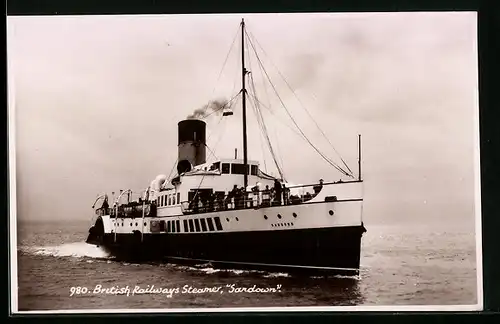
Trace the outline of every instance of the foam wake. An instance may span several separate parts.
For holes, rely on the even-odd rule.
[[[82,242],[75,242],[73,243],[69,243],[56,246],[35,247],[31,247],[27,249],[23,251],[36,255],[60,257],[93,258],[101,259],[111,257],[107,251],[100,247]]]

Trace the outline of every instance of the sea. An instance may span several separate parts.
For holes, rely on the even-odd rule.
[[[453,230],[448,227],[365,224],[368,230],[363,237],[360,274],[355,276],[311,277],[296,277],[285,273],[232,270],[216,270],[207,265],[196,267],[179,266],[161,262],[137,264],[117,261],[101,248],[84,243],[91,223],[78,221],[44,221],[28,222],[24,221],[17,224],[17,270],[14,264],[13,277],[17,275],[19,311],[104,310],[124,309],[141,311],[147,309],[172,310],[227,308],[250,308],[285,307],[292,308],[308,306],[389,306],[426,305],[473,305],[477,303],[476,239],[473,231]]]

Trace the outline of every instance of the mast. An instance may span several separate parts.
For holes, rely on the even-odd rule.
[[[244,43],[245,29],[245,23],[242,17],[241,26],[241,31],[242,57],[241,55],[242,63],[242,100],[243,132],[243,145],[244,167],[244,187],[246,191],[248,184],[248,172],[247,149],[247,145],[246,122],[246,98],[245,79],[247,71],[245,67],[245,56],[244,52],[245,48]]]
[[[358,180],[361,181],[361,136],[362,135],[358,134]]]

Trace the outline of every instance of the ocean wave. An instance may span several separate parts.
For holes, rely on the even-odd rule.
[[[88,244],[84,242],[76,242],[72,243],[69,243],[56,246],[30,247],[24,247],[20,249],[22,253],[26,253],[36,255],[46,256],[61,257],[68,257],[85,258],[106,259],[111,257],[109,253],[103,249],[94,245]]]
[[[286,273],[269,273],[263,276],[266,278],[273,278],[286,277],[290,277],[290,274]]]

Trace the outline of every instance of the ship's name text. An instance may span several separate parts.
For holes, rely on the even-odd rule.
[[[200,287],[196,287],[189,285],[185,285],[181,287],[164,287],[152,285],[142,286],[137,285],[133,286],[115,286],[105,287],[100,284],[98,284],[91,288],[83,286],[70,287],[70,296],[87,295],[124,295],[129,296],[149,294],[162,294],[169,298],[173,297],[174,294],[198,294],[217,293],[221,294],[225,292],[230,294],[239,293],[272,293],[281,292],[281,285],[277,285],[276,287],[258,287],[255,285],[248,287],[240,287],[233,284],[228,284],[224,286]]]

